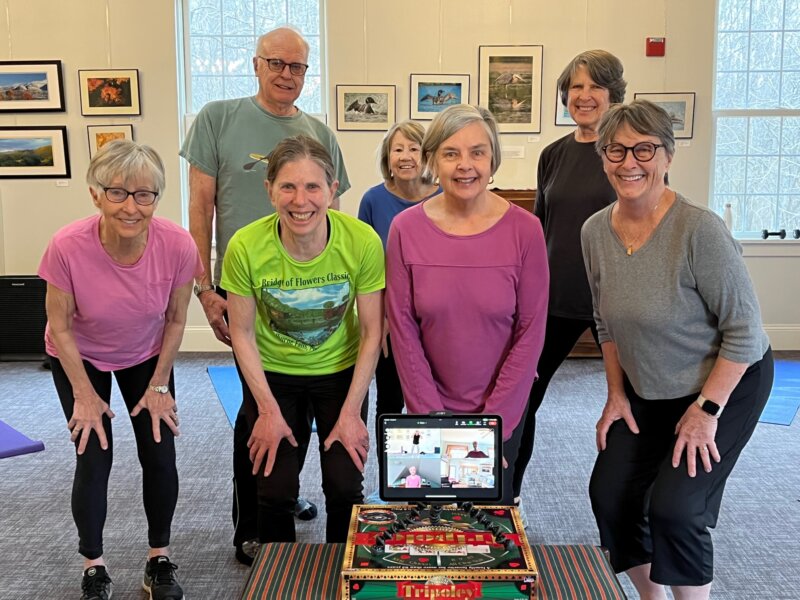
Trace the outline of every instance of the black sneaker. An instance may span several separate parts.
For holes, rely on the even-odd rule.
[[[257,555],[260,548],[260,544],[258,540],[248,540],[239,545],[236,546],[236,559],[241,563],[247,566],[252,566],[255,556]]]
[[[82,593],[81,600],[110,600],[112,597],[112,581],[108,574],[105,566],[92,566],[85,570],[83,574],[82,585]]]
[[[307,521],[313,519],[317,516],[318,512],[317,506],[304,498],[299,497],[294,509],[294,514],[296,518]]]
[[[166,556],[157,556],[150,559],[146,563],[142,586],[144,590],[150,594],[150,600],[182,600],[184,597],[183,591],[178,582],[175,572],[178,567]]]

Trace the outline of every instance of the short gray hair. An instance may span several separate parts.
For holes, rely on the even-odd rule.
[[[383,138],[379,151],[379,161],[380,171],[385,181],[391,179],[391,173],[389,163],[389,156],[393,139],[396,133],[400,133],[408,139],[422,145],[425,133],[424,127],[418,122],[411,120],[407,120],[393,124]],[[430,183],[431,179],[429,173],[425,172],[422,176],[423,183]]]
[[[110,142],[102,146],[91,160],[87,172],[86,181],[96,192],[101,192],[103,187],[108,187],[117,177],[124,183],[139,177],[151,180],[156,192],[161,194],[165,187],[165,171],[162,159],[152,147],[129,140],[120,139]]]
[[[323,170],[328,186],[332,185],[335,180],[335,169],[330,155],[327,149],[317,140],[305,135],[300,135],[293,137],[285,138],[273,149],[268,158],[268,163],[266,179],[270,184],[274,183],[280,171],[285,165],[299,160],[308,159],[316,164]]]
[[[608,90],[610,103],[614,104],[623,102],[627,84],[623,77],[623,66],[620,60],[609,52],[599,49],[583,51],[573,58],[564,69],[558,79],[557,85],[560,92],[562,102],[566,107],[568,100],[568,94],[572,80],[580,66],[585,67],[592,80],[599,85]]]
[[[483,107],[464,104],[457,104],[449,107],[436,115],[424,137],[422,145],[422,159],[425,164],[427,172],[431,173],[435,154],[441,144],[446,140],[468,125],[477,122],[482,124],[490,140],[491,154],[491,175],[495,174],[501,163],[501,150],[496,120],[490,111]]]
[[[300,32],[294,28],[289,26],[283,26],[272,30],[262,35],[257,39],[255,47],[255,52],[254,56],[259,56],[262,43],[269,40],[270,38],[288,35],[294,35],[301,43],[305,47],[306,56],[308,56],[310,52],[310,45]]]
[[[629,104],[616,104],[611,106],[601,119],[598,129],[598,138],[594,145],[596,150],[602,157],[602,147],[612,142],[614,136],[619,129],[626,125],[639,134],[657,137],[669,157],[674,156],[675,146],[675,140],[671,117],[664,109],[647,100],[638,99]]]

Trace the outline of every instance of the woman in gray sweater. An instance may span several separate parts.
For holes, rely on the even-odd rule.
[[[590,495],[603,546],[608,547],[616,572],[626,571],[643,599],[666,599],[665,585],[670,585],[676,600],[708,598],[713,577],[713,549],[708,528],[715,526],[726,480],[753,431],[773,384],[773,362],[768,340],[761,323],[759,305],[741,255],[741,249],[718,216],[668,188],[668,174],[675,147],[670,117],[663,109],[643,100],[611,107],[601,121],[596,146],[618,200],[589,219],[582,228],[581,240],[607,379],[608,399],[597,425],[598,456],[590,482]]]

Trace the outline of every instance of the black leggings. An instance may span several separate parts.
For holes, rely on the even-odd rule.
[[[156,443],[153,438],[150,414],[146,409],[131,419],[136,440],[138,456],[143,471],[143,500],[148,526],[148,541],[151,548],[167,547],[170,542],[171,524],[178,495],[178,480],[173,432],[161,421],[161,443]],[[103,530],[106,518],[108,480],[113,462],[113,441],[111,419],[104,415],[102,419],[109,449],[102,451],[97,434],[92,431],[84,453],[77,456],[71,503],[73,516],[79,535],[79,553],[88,559],[97,559],[103,555]],[[113,372],[129,413],[141,399],[148,386],[158,360],[155,356],[135,366]],[[50,360],[53,379],[67,422],[71,419],[74,408],[74,398],[71,384],[59,360],[51,356]],[[103,400],[110,403],[111,395],[111,372],[102,372],[84,359],[84,367],[95,391]],[[170,372],[169,387],[174,398],[174,374]]]
[[[513,486],[514,498],[520,497],[525,472],[532,456],[535,441],[536,413],[540,407],[552,378],[584,331],[590,329],[596,342],[598,341],[596,326],[593,320],[572,319],[548,315],[543,349],[537,367],[538,379],[533,383],[529,398],[527,415],[524,421],[518,456],[514,465]]]
[[[725,484],[742,450],[750,438],[769,396],[773,380],[773,355],[769,349],[760,361],[749,367],[732,393],[719,419],[715,442],[721,456],[721,463],[712,462],[712,472],[706,473],[698,460],[697,477],[688,477],[685,451],[677,468],[672,467],[671,460],[676,438],[674,431],[676,425],[698,394],[676,399],[646,400],[636,395],[626,378],[625,387],[640,434],[633,434],[622,419],[613,423],[608,432],[606,449],[598,454],[591,478],[589,491],[602,545],[609,550],[611,563],[617,573],[644,564],[651,563],[650,577],[653,582],[673,586],[702,586],[713,580],[713,547],[709,529],[716,525]]]
[[[326,499],[326,542],[346,542],[352,505],[363,502],[363,474],[358,470],[342,444],[336,441],[326,452],[323,445],[336,423],[350,387],[354,370],[352,366],[344,371],[328,375],[305,376],[265,372],[270,389],[278,403],[284,420],[292,430],[299,447],[309,445],[310,430],[304,426],[310,405],[316,418],[321,468],[320,484]],[[295,542],[294,508],[299,490],[299,475],[301,467],[301,450],[284,439],[279,445],[273,469],[269,477],[263,475],[263,462],[257,476],[258,500],[258,537],[261,542]],[[251,433],[258,416],[256,402],[249,388],[245,385],[243,407]],[[368,404],[365,397],[362,405],[361,418],[366,424]]]
[[[379,441],[379,422],[378,417],[383,414],[397,414],[402,413],[404,406],[404,399],[391,345],[391,336],[387,336],[388,356],[384,357],[382,350],[378,360],[375,375],[377,394],[375,428],[375,439]],[[382,454],[378,443],[375,443],[379,462]]]

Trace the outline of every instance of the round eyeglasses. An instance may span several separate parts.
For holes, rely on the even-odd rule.
[[[309,65],[297,62],[289,63],[277,58],[267,58],[262,56],[258,56],[261,60],[265,61],[269,69],[274,72],[281,73],[283,72],[285,67],[288,66],[291,74],[297,76],[301,76],[305,74]]]
[[[144,190],[129,191],[123,188],[109,187],[102,187],[106,197],[111,203],[124,203],[130,195],[132,196],[136,204],[143,206],[152,205],[158,197],[159,193],[154,191]]]
[[[647,162],[653,159],[658,148],[664,147],[664,144],[656,144],[649,142],[641,142],[631,147],[625,146],[619,143],[613,143],[605,145],[601,149],[608,160],[613,163],[620,163],[624,161],[629,151],[632,152],[634,159],[640,162]]]

